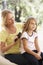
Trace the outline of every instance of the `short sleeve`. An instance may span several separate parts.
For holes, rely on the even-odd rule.
[[[4,30],[3,29],[0,33],[0,42],[3,41],[1,42],[5,42],[8,35],[8,33]]]
[[[25,38],[28,39],[28,34],[25,32],[24,32],[21,37],[21,39]]]

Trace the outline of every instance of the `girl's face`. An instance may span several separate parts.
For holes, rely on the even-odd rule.
[[[8,13],[6,17],[6,21],[7,25],[11,25],[14,24],[14,17],[12,13]]]
[[[31,20],[29,23],[29,30],[33,30],[32,31],[36,29],[36,21],[35,20]]]

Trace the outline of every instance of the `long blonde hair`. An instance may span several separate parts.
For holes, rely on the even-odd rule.
[[[8,10],[4,10],[4,12],[3,10],[1,14],[2,16],[2,20],[3,24],[1,25],[6,26],[7,26],[6,19],[7,16],[9,12],[10,13],[12,14],[12,12]]]
[[[33,17],[29,17],[25,23],[24,22],[23,31],[21,32],[28,31],[29,27],[30,21],[33,20],[36,22],[36,29],[33,31],[36,32],[37,26],[37,22],[35,18]]]

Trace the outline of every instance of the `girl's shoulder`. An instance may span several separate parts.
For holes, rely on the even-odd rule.
[[[37,32],[33,32],[33,36],[36,37],[38,36],[38,33]]]
[[[27,32],[23,32],[22,36],[23,35],[28,35]]]
[[[21,38],[25,38],[28,39],[28,35],[27,32],[23,32]]]
[[[33,32],[34,35],[39,34],[37,32]]]

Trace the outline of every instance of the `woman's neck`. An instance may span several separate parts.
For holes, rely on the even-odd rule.
[[[9,25],[11,26],[7,26],[6,29],[8,33],[12,33],[12,34],[16,32],[16,27],[13,25]]]

